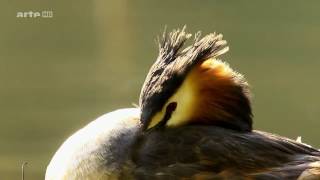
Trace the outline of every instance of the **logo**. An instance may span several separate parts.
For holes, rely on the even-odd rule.
[[[17,13],[16,17],[19,18],[53,18],[53,11],[45,10],[43,11],[33,11],[17,12]]]

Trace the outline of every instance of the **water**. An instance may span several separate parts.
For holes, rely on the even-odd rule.
[[[157,46],[154,40],[162,31],[165,25],[170,29],[181,27],[186,23],[191,33],[202,30],[203,34],[214,31],[223,33],[230,46],[230,52],[223,57],[232,67],[245,75],[251,85],[253,93],[254,128],[294,138],[301,135],[304,142],[320,147],[319,133],[320,121],[320,91],[318,50],[320,46],[320,14],[317,8],[320,4],[316,1],[305,3],[298,1],[176,1],[106,1],[80,2],[75,0],[66,2],[32,1],[24,2],[3,0],[0,4],[1,9],[0,48],[0,113],[1,117],[0,136],[0,179],[20,179],[22,162],[27,161],[25,179],[43,179],[46,166],[53,154],[66,137],[101,114],[123,107],[131,107],[133,103],[137,103],[141,85],[150,66],[157,56]],[[54,18],[16,18],[16,13],[20,11],[39,10],[53,10]]]

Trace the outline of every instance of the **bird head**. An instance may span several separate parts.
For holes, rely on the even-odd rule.
[[[175,30],[169,33],[164,32],[162,37],[159,41],[159,55],[149,71],[141,91],[139,103],[141,110],[140,122],[145,130],[150,130],[156,128],[169,128],[192,124],[198,124],[215,125],[242,131],[251,131],[252,127],[252,117],[250,101],[250,94],[247,83],[241,74],[231,69],[227,63],[217,59],[218,56],[223,54],[229,50],[226,41],[222,39],[222,34],[211,33],[200,39],[200,33],[196,33],[194,42],[189,46],[183,49],[184,44],[192,35],[185,32],[185,27],[180,30]]]

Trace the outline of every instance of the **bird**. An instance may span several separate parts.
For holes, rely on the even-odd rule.
[[[253,129],[252,97],[248,83],[242,74],[232,69],[228,63],[218,58],[230,49],[220,33],[211,33],[202,37],[200,32],[196,33],[189,46],[184,45],[193,35],[186,32],[186,26],[180,29],[176,29],[170,32],[165,31],[158,39],[159,49],[159,54],[149,71],[142,87],[138,107],[119,109],[105,114],[90,123],[72,135],[60,146],[47,167],[45,176],[46,180],[74,179],[99,180],[107,179],[134,180],[164,179],[177,180],[246,179],[277,180],[288,179],[320,179],[320,151],[309,145],[301,142],[301,138],[294,140],[274,134]]]

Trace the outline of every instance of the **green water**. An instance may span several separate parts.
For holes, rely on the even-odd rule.
[[[120,108],[129,107],[138,102],[139,91],[149,67],[157,57],[157,46],[154,40],[167,24],[168,29],[180,27],[187,23],[190,33],[202,30],[203,34],[214,31],[223,33],[230,46],[230,52],[223,57],[233,67],[245,75],[251,85],[254,96],[253,105],[255,118],[254,123],[255,128],[294,138],[300,135],[305,142],[320,148],[319,130],[320,124],[320,69],[319,51],[320,43],[320,22],[319,1],[240,1],[217,1],[213,0],[193,1],[149,1],[97,1],[36,1],[1,0],[0,5],[0,105],[0,180],[20,179],[21,164],[25,161],[30,162],[26,168],[25,180],[43,179],[46,166],[53,154],[66,137],[101,114]],[[54,18],[16,18],[17,11],[32,11],[53,10]]]

